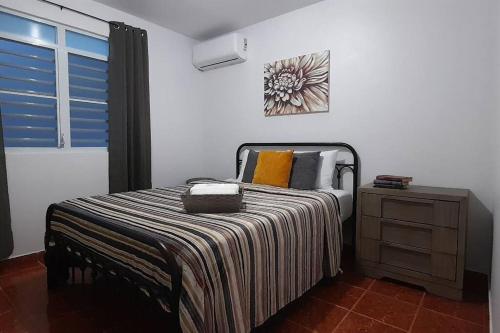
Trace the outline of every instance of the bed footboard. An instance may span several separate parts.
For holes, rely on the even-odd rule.
[[[92,280],[99,274],[106,277],[124,280],[138,289],[146,296],[160,305],[163,311],[171,313],[179,328],[179,306],[182,274],[180,266],[175,257],[164,243],[154,238],[148,238],[147,244],[155,247],[164,259],[167,267],[166,271],[171,277],[171,289],[164,286],[145,286],[135,282],[132,274],[115,262],[59,232],[51,229],[51,217],[57,205],[51,205],[48,209],[46,214],[45,251],[45,263],[47,270],[47,288],[51,290],[66,285],[71,277],[74,284],[75,269],[81,269],[83,280],[87,269],[91,270]],[[127,236],[145,241],[145,235],[135,235],[131,230]]]

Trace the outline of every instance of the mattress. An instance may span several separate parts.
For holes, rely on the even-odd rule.
[[[334,195],[337,198],[340,210],[340,214],[342,222],[345,222],[352,215],[353,211],[353,195],[349,191],[336,189],[332,187],[330,188],[317,190],[320,191],[330,193]],[[225,181],[230,182],[237,182],[237,180],[233,178],[225,179]]]
[[[328,189],[322,189],[318,191],[321,191],[331,193],[337,198],[339,205],[340,211],[340,215],[343,222],[344,222],[352,215],[353,211],[353,194],[345,190],[342,190],[331,188]]]

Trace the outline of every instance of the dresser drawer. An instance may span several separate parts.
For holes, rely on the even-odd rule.
[[[392,243],[449,254],[456,255],[458,247],[458,234],[456,229],[453,229],[405,221],[385,219],[368,216],[362,216],[361,223],[361,236],[365,238],[383,241],[384,242]]]
[[[384,265],[428,275],[430,277],[454,281],[456,278],[456,271],[457,259],[455,255],[436,253],[429,250],[396,244],[388,242],[369,239],[362,239],[362,243],[360,247],[360,258],[377,264]]]
[[[421,252],[383,243],[381,243],[380,250],[380,258],[379,263],[393,266],[431,275],[432,271],[432,261],[430,252]]]
[[[379,215],[383,218],[413,222],[433,225],[452,228],[458,228],[459,202],[440,201],[412,198],[384,196],[380,200],[381,209]]]
[[[432,246],[432,228],[423,227],[401,222],[395,221],[381,220],[381,240],[385,242],[394,243],[431,250]]]

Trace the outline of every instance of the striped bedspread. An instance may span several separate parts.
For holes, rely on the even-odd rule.
[[[148,190],[69,200],[56,205],[50,218],[50,228],[99,253],[131,272],[142,282],[171,287],[171,278],[162,268],[166,263],[155,248],[123,235],[117,230],[124,228],[142,232],[168,242],[170,251],[175,254],[182,273],[182,283],[179,310],[180,323],[183,332],[248,332],[253,328],[260,325],[286,305],[299,297],[325,276],[334,276],[339,272],[342,242],[341,222],[338,204],[333,194],[245,184],[244,208],[240,213],[220,214],[188,214],[184,212],[180,196],[188,187],[159,188]]]

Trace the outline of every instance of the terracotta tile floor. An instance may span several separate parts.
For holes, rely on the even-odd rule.
[[[353,261],[346,253],[343,265],[345,273],[333,280],[324,281],[268,321],[264,326],[257,329],[256,333],[280,332],[284,333],[319,332],[393,332],[442,333],[488,332],[488,311],[485,280],[471,279],[464,302],[456,302],[428,294],[420,289],[398,283],[364,277],[352,271]],[[112,332],[173,332],[171,319],[161,313],[153,306],[128,289],[103,281],[92,284],[80,284],[70,285],[48,293],[46,287],[45,269],[41,255],[34,255],[0,263],[0,333],[21,332],[69,332],[73,333]]]

